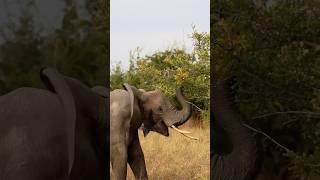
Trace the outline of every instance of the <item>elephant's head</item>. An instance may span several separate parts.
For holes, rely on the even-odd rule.
[[[143,121],[143,130],[145,137],[150,131],[154,131],[159,133],[165,136],[169,136],[168,127],[172,127],[176,129],[175,126],[179,126],[183,124],[190,118],[192,113],[191,104],[188,103],[182,92],[182,88],[178,87],[176,90],[176,96],[178,100],[182,107],[182,110],[177,110],[163,94],[162,92],[158,90],[150,91],[146,91],[136,88],[125,83],[123,86],[129,93],[131,104],[134,105],[134,101],[138,101],[139,108],[141,109],[143,116],[144,114]],[[133,113],[133,105],[131,107],[131,113]]]

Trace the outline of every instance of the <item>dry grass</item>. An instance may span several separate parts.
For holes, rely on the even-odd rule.
[[[185,137],[177,132],[170,129],[170,137],[165,137],[151,131],[145,139],[143,134],[140,130],[139,134],[146,161],[146,163],[149,179],[154,180],[167,180],[171,179],[180,180],[188,180],[195,179],[200,180],[209,179],[210,159],[210,132],[209,128],[192,128],[184,127],[180,129],[192,131],[192,136],[201,138],[196,141]],[[133,173],[128,165],[128,179],[134,180]]]

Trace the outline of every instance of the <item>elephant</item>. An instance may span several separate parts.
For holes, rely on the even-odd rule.
[[[262,158],[259,144],[253,133],[247,128],[242,125],[242,121],[243,117],[241,116],[233,105],[233,101],[230,86],[230,80],[219,80],[215,79],[213,82],[213,86],[211,90],[211,95],[212,101],[211,105],[213,128],[214,143],[210,153],[211,157],[211,179],[216,180],[255,180],[261,168],[261,164]],[[227,142],[222,142],[222,137],[226,140],[230,140]]]
[[[182,92],[182,87],[178,87],[176,90],[176,96],[182,107],[182,110],[177,110],[172,106],[170,102],[159,90],[147,91],[137,88],[126,83],[122,84],[124,89],[119,89],[113,90],[110,94],[110,157],[112,176],[114,179],[121,180],[125,180],[127,175],[127,163],[129,164],[136,179],[148,179],[144,156],[140,143],[138,133],[139,128],[143,123],[143,133],[146,137],[151,130],[165,136],[169,136],[168,126],[177,130],[181,133],[187,133],[175,127],[182,125],[189,119],[192,114],[192,106],[186,100]]]
[[[107,165],[109,151],[107,130],[109,121],[108,110],[109,112],[109,98],[108,91],[103,92],[99,87],[91,89],[78,80],[63,75],[53,68],[45,67],[40,70],[40,77],[46,88],[46,89],[27,87],[18,88],[0,97],[0,179],[5,180],[16,180],[20,179],[27,180],[55,180],[60,179],[69,180],[106,179],[109,177]]]

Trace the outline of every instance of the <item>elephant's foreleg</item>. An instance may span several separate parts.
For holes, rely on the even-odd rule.
[[[140,143],[138,135],[138,132],[134,135],[132,143],[129,145],[128,150],[128,162],[134,174],[136,179],[142,180],[146,180],[148,179],[145,162],[144,156]]]
[[[112,179],[117,180],[126,180],[127,170],[127,147],[125,143],[125,142],[121,143],[118,143],[112,146],[111,151],[111,156],[110,156],[112,168],[112,175],[115,177],[112,177]]]

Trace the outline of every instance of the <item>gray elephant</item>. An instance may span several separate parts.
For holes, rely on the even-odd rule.
[[[108,179],[107,164],[109,151],[108,146],[107,129],[109,118],[107,114],[109,109],[108,96],[108,91],[103,92],[100,88],[90,89],[78,80],[64,76],[59,73],[54,69],[50,68],[43,68],[40,73],[40,76],[47,89],[27,88],[20,88],[0,97],[0,180],[16,180],[20,179],[27,180],[53,180],[62,179],[67,180]]]
[[[227,80],[213,80],[213,87],[211,90],[212,105],[213,114],[212,118],[213,124],[214,141],[213,148],[211,148],[211,179],[216,180],[255,180],[260,170],[262,158],[260,154],[260,147],[252,132],[241,124],[242,117],[238,112],[233,105],[230,85],[231,81]],[[221,140],[223,136],[225,141]]]
[[[167,99],[159,90],[149,91],[140,90],[125,83],[123,86],[125,90],[121,89],[114,90],[110,94],[110,156],[112,175],[113,178],[119,180],[125,180],[127,173],[127,162],[130,166],[136,179],[148,179],[144,156],[139,140],[138,133],[138,128],[143,124],[143,132],[145,137],[151,130],[157,132],[165,136],[169,136],[168,126],[177,129],[176,127],[185,123],[190,117],[192,113],[191,106],[186,100],[182,93],[182,89],[179,87],[176,92],[176,96],[182,107],[182,110],[176,110]],[[179,132],[184,133],[184,130]]]

